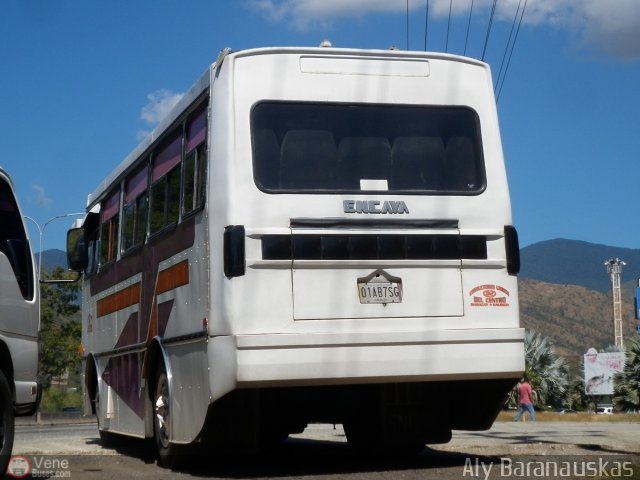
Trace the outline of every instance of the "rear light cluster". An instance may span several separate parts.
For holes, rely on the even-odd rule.
[[[520,256],[519,243],[517,231],[514,226],[505,226],[504,231],[507,265],[507,270],[509,274],[514,275],[518,274],[520,270]]]
[[[266,260],[448,260],[471,259],[487,259],[486,237],[475,235],[400,235],[388,234],[386,235],[271,235],[262,237],[262,258]]]
[[[224,272],[226,277],[231,278],[241,276],[245,274],[246,267],[245,252],[245,229],[243,225],[230,225],[225,228],[223,240],[224,264]]]

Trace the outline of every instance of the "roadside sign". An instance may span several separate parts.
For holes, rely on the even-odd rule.
[[[616,373],[623,370],[625,362],[625,352],[608,352],[598,353],[595,348],[590,348],[584,356],[584,371],[585,393],[589,395],[613,395],[613,378]]]

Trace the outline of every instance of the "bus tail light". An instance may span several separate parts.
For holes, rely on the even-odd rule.
[[[245,229],[243,225],[232,225],[225,227],[224,235],[224,273],[229,278],[245,275]]]
[[[505,226],[504,231],[504,235],[506,251],[507,269],[508,273],[512,275],[518,274],[520,270],[520,254],[517,230],[512,226]]]

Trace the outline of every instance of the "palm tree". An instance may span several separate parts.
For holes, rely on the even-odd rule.
[[[614,394],[613,401],[616,408],[622,411],[636,411],[640,409],[640,336],[635,336],[628,342],[625,357],[625,365],[623,371],[614,375]]]
[[[555,354],[551,340],[539,333],[528,329],[525,333],[524,345],[525,349],[525,373],[528,377],[533,389],[537,404],[544,405],[548,403],[559,404],[564,404],[569,382],[568,378],[569,368],[564,359]],[[508,398],[509,405],[515,406],[518,400],[516,387],[510,394]]]
[[[567,406],[572,409],[580,411],[589,409],[590,400],[585,391],[584,372],[584,359],[581,357],[578,367],[571,368],[568,379],[568,384],[566,396],[566,402],[564,406]]]

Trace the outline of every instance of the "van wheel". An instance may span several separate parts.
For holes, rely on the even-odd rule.
[[[0,474],[5,475],[12,449],[14,436],[14,416],[11,390],[8,382],[2,371],[0,371]]]
[[[174,468],[179,465],[181,458],[181,446],[171,443],[171,406],[169,385],[168,378],[163,362],[158,369],[156,375],[153,400],[154,418],[154,434],[158,456],[159,464],[164,467],[170,468]]]

